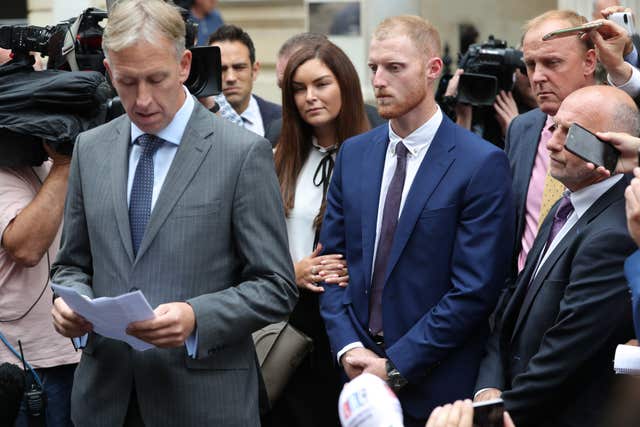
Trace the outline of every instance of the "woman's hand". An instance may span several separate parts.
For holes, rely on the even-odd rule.
[[[342,287],[347,286],[349,278],[346,263],[341,254],[331,254],[319,256],[319,254],[322,250],[322,246],[319,242],[315,250],[308,256],[302,259],[294,265],[296,277],[296,283],[299,288],[308,290],[312,292],[319,293],[324,292],[324,287],[316,285],[319,282],[324,282],[332,284],[337,284]]]

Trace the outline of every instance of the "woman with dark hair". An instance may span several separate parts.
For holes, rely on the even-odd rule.
[[[348,281],[347,264],[341,254],[327,254],[319,256],[322,246],[318,239],[326,202],[326,196],[337,151],[344,140],[368,130],[370,126],[366,115],[358,76],[350,60],[340,48],[328,41],[300,49],[291,56],[286,67],[283,80],[283,126],[275,154],[275,165],[284,202],[291,255],[295,265],[296,281],[300,291],[300,298],[290,318],[290,323],[314,339],[314,349],[297,370],[271,414],[271,426],[338,426],[337,404],[339,393],[339,379],[322,319],[319,312],[318,295],[324,289],[317,283],[324,282],[330,286],[346,286]]]

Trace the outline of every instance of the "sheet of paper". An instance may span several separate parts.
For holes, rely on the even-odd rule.
[[[153,311],[143,294],[139,290],[114,297],[102,297],[91,300],[83,296],[71,288],[52,284],[53,291],[62,298],[71,309],[93,324],[94,332],[106,337],[123,341],[127,343],[136,350],[143,351],[154,347],[154,346],[130,335],[125,332],[129,323],[137,321],[150,319],[155,316]]]
[[[614,369],[616,373],[623,374],[640,375],[640,347],[619,344],[616,349],[614,363]]]

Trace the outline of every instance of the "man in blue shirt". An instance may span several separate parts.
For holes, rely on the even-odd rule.
[[[208,36],[224,24],[221,14],[216,10],[217,6],[218,0],[194,0],[191,6],[191,18],[199,25],[198,28],[197,46],[208,46]]]

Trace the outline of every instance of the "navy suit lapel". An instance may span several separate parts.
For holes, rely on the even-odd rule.
[[[375,242],[377,229],[377,220],[379,200],[386,153],[389,141],[388,134],[388,126],[383,126],[373,133],[371,142],[367,144],[362,157],[362,189],[361,193],[362,201],[362,240],[365,283],[367,287],[371,287],[371,275]]]
[[[455,128],[453,124],[446,116],[443,120],[418,170],[410,189],[403,207],[394,236],[390,257],[385,277],[385,283],[398,260],[412,233],[419,216],[430,197],[455,159],[452,151],[455,146]]]
[[[128,163],[129,151],[129,147],[131,138],[130,133],[131,123],[128,118],[123,118],[112,135],[110,144],[113,148],[111,159],[111,178],[114,209],[117,226],[123,245],[131,263],[133,263],[134,259],[128,211],[127,196]]]
[[[148,248],[177,201],[193,178],[212,145],[213,125],[213,118],[207,117],[208,113],[197,101],[194,110],[189,121],[174,159],[171,165],[153,210],[138,252],[138,260]]]

